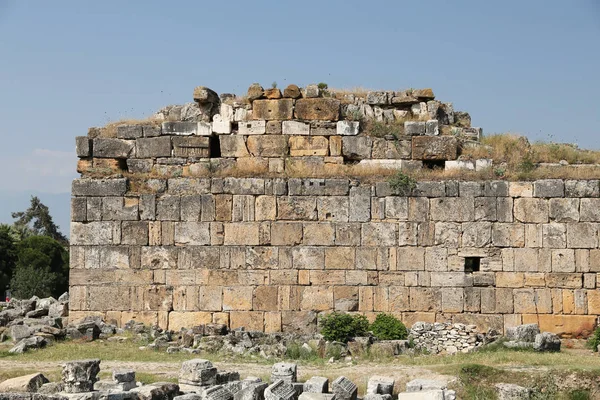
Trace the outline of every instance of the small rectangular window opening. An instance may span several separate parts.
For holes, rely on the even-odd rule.
[[[480,265],[481,257],[465,257],[464,270],[465,273],[469,273],[476,272],[480,271]]]

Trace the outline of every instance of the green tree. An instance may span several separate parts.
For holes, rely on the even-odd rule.
[[[14,271],[17,259],[17,249],[15,244],[15,240],[8,225],[0,225],[0,296],[3,296],[5,291],[6,290]]]
[[[14,224],[15,228],[22,231],[26,231],[29,226],[34,236],[35,235],[39,235],[48,236],[59,242],[64,246],[68,246],[68,240],[65,235],[61,233],[58,226],[54,223],[51,215],[50,215],[48,207],[43,204],[37,196],[32,196],[30,206],[28,209],[22,212],[13,212],[12,217],[18,220]]]
[[[48,236],[30,236],[17,244],[18,259],[10,285],[13,296],[20,298],[28,298],[34,295],[45,297],[52,295],[56,297],[68,290],[68,253],[62,244]]]

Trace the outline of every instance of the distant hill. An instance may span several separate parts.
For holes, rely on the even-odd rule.
[[[55,223],[59,226],[62,233],[69,237],[70,211],[70,193],[60,193],[56,194],[35,192],[9,192],[5,190],[0,190],[0,223],[12,223],[11,212],[22,211],[26,210],[29,206],[31,196],[38,196],[42,202],[48,207]]]

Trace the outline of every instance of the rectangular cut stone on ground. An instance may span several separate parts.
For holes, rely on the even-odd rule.
[[[358,390],[356,385],[346,377],[342,376],[332,382],[332,391],[335,395],[337,400],[356,400]]]
[[[265,389],[264,396],[264,400],[293,400],[298,398],[298,395],[293,385],[283,380],[277,380]]]
[[[304,383],[303,392],[305,393],[309,392],[310,393],[327,393],[328,391],[329,382],[328,378],[323,377],[313,376]]]
[[[293,383],[297,381],[297,365],[292,363],[288,363],[280,362],[282,363],[277,363],[273,365],[271,375],[271,379],[270,377],[271,382],[275,382],[278,380],[282,380],[288,383]]]
[[[210,361],[202,359],[192,359],[182,363],[181,369],[179,375],[179,382],[185,384],[201,386],[206,385],[212,385],[216,384],[217,368],[214,367]]]

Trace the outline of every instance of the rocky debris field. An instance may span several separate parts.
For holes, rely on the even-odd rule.
[[[293,363],[277,363],[272,366],[270,378],[267,382],[258,377],[248,376],[242,380],[238,371],[219,371],[210,361],[202,359],[194,359],[183,362],[178,377],[178,384],[166,382],[162,382],[144,385],[136,381],[136,372],[130,369],[112,370],[112,379],[101,380],[97,377],[100,370],[100,360],[92,359],[67,362],[63,365],[61,382],[50,382],[41,372],[6,380],[0,383],[0,399],[21,400],[61,400],[65,399],[92,400],[101,399],[164,400],[358,400],[358,385],[343,375],[331,381],[327,377],[313,376],[303,382],[298,382],[298,366]],[[447,381],[424,379],[416,379],[407,383],[404,392],[397,393],[394,378],[383,376],[373,376],[369,378],[363,400],[390,400],[395,397],[399,399],[429,399],[452,400],[456,398],[455,392],[447,388]]]

